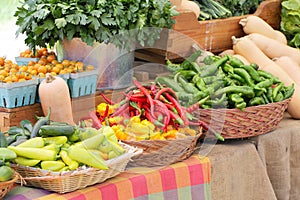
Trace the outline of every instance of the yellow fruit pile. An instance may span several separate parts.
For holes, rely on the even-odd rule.
[[[20,82],[30,80],[34,77],[38,77],[45,78],[46,73],[50,73],[55,76],[56,75],[71,73],[76,73],[93,70],[95,69],[93,65],[84,65],[84,63],[80,61],[70,60],[64,60],[60,62],[58,61],[54,52],[52,51],[49,52],[45,47],[41,49],[37,50],[37,55],[34,56],[31,50],[26,50],[20,53],[20,57],[29,58],[40,58],[37,62],[33,61],[29,61],[27,65],[20,66],[16,63],[14,63],[10,60],[3,58],[5,57],[0,57],[0,82],[8,83],[15,82]]]

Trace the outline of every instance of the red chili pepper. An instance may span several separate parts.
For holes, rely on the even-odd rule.
[[[135,79],[134,78],[133,82],[136,86],[147,98],[149,102],[150,106],[150,112],[153,117],[154,115],[154,105],[153,100],[150,94],[147,89],[143,86]]]
[[[200,106],[200,102],[199,104],[198,102],[186,108],[185,109],[186,112],[191,113],[195,111],[200,108],[201,104]]]
[[[168,93],[165,93],[167,99],[173,104],[176,109],[178,113],[180,118],[183,120],[184,124],[184,125],[188,125],[188,119],[187,119],[184,111],[179,103],[173,96]]]
[[[170,119],[170,112],[166,105],[160,101],[155,99],[154,101],[153,99],[154,105],[156,105],[162,109],[161,112],[162,110],[162,112],[165,116],[166,117],[165,122],[165,127],[168,126]]]
[[[174,121],[178,122],[178,124],[183,126],[184,125],[185,125],[184,121],[181,117],[180,119],[180,116],[171,111],[169,112],[170,114],[170,118],[176,120]]]
[[[175,91],[170,88],[166,87],[167,88],[163,88],[157,92],[154,98],[155,99],[159,99],[163,93],[168,92],[173,96],[176,96],[175,92],[173,92]]]
[[[111,105],[115,104],[115,102],[114,102],[110,99],[103,93],[100,93],[100,94],[107,103]]]
[[[122,111],[123,113],[128,107],[129,109],[129,103],[127,103],[129,102],[125,103],[118,108],[112,115],[111,113],[111,117],[112,117],[116,116],[121,115]]]
[[[89,116],[93,123],[92,126],[93,127],[97,129],[99,129],[103,126],[102,125],[99,120],[95,112],[93,111],[89,111]]]

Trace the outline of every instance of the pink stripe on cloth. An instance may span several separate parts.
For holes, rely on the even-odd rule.
[[[147,180],[145,176],[143,175],[139,175],[141,176],[138,176],[130,178],[128,179],[131,181],[134,197],[142,196],[148,194],[149,194],[148,191]]]
[[[99,187],[100,192],[101,190],[102,195],[102,199],[116,200],[118,199],[118,195],[117,186],[114,184],[108,184],[103,187]],[[100,199],[101,199],[101,197],[97,198]]]
[[[168,169],[163,169],[158,172],[160,172],[162,185],[163,191],[172,190],[177,188],[176,179],[174,168],[166,168]],[[175,181],[170,181],[170,180],[174,180]]]

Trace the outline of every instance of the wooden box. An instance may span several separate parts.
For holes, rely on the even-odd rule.
[[[198,20],[193,12],[186,10],[181,10],[179,15],[175,17],[176,22],[171,30],[169,30],[166,37],[164,31],[163,36],[154,46],[154,48],[141,48],[136,51],[136,58],[152,62],[165,63],[166,59],[176,61],[180,61],[185,57],[191,54],[193,50],[193,44],[203,49],[214,53],[218,53],[224,50],[232,48],[232,36],[241,37],[245,35],[239,22],[239,21],[249,15],[231,17],[224,19],[219,19],[200,21]],[[280,26],[281,0],[266,0],[261,3],[253,15],[259,16],[274,28],[278,30]],[[161,47],[163,43],[166,46]]]
[[[0,131],[4,132],[8,130],[12,126],[19,126],[21,120],[26,119],[34,123],[37,121],[35,116],[43,116],[43,112],[40,103],[36,103],[32,105],[24,106],[13,108],[6,108],[0,107]],[[97,93],[89,95],[76,98],[72,98],[72,103],[73,117],[76,124],[82,117],[87,116],[89,111],[94,110],[98,104],[105,101],[101,96],[99,91],[95,91]],[[107,90],[108,91],[103,91],[108,98],[117,99],[120,95],[123,90],[115,90],[114,92]]]

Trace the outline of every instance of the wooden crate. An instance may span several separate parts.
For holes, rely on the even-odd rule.
[[[36,103],[31,105],[14,108],[6,108],[0,107],[0,131],[6,131],[12,126],[19,126],[21,120],[26,119],[34,123],[37,121],[35,116],[43,116],[42,109],[40,103]],[[74,120],[76,123],[83,117],[88,115],[88,111],[94,110],[96,106],[100,103],[106,101],[101,97],[99,90],[94,94],[80,97],[76,98],[72,98],[72,107]],[[106,95],[110,98],[114,96],[115,100],[119,94],[124,91],[120,90],[113,91],[115,92],[109,91],[104,91]]]
[[[186,57],[192,53],[193,49],[193,45],[196,45],[203,49],[214,53],[218,53],[224,50],[232,48],[232,36],[241,37],[245,35],[239,22],[239,21],[249,15],[231,17],[224,19],[219,19],[200,21],[198,20],[193,12],[186,10],[181,10],[179,15],[175,17],[176,22],[171,30],[167,33],[167,42],[164,41],[166,37],[162,37],[154,46],[156,48],[145,48],[147,49],[140,48],[136,51],[135,55],[137,59],[160,63],[165,63],[166,59],[174,61],[182,61],[184,57]],[[281,0],[266,0],[261,3],[256,11],[253,15],[259,16],[263,19],[275,29],[279,30],[280,24]],[[166,44],[166,47],[161,47],[161,44]]]

